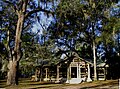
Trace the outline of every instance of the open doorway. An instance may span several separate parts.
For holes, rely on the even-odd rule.
[[[71,78],[77,78],[77,67],[71,67]]]

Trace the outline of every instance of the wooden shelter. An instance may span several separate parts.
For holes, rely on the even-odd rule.
[[[66,73],[67,76],[66,77],[66,83],[81,83],[83,81],[87,81],[88,82],[92,81],[91,77],[90,74],[91,76],[90,70],[90,66],[93,64],[89,62],[84,60],[85,59],[80,58],[77,54],[74,54],[74,55],[69,58],[68,58],[65,60],[57,64],[57,66],[60,66],[56,68],[58,69],[56,70],[59,71],[59,68],[66,64],[66,70],[67,68]],[[59,74],[57,74],[57,81],[59,81]],[[62,79],[65,80],[65,78]],[[58,73],[60,72],[56,72]]]
[[[53,81],[58,83],[58,82],[73,83],[82,83],[80,82],[85,81],[89,82],[92,81],[91,77],[90,68],[92,65],[93,64],[89,62],[84,60],[85,59],[80,58],[77,54],[74,54],[74,55],[66,59],[61,61],[58,63],[57,64],[54,68],[55,69],[49,68],[51,67],[47,67],[43,68],[45,69],[45,76],[44,81]]]
[[[85,82],[91,82],[93,80],[94,76],[93,73],[94,75],[93,70],[93,63],[87,60],[80,58],[75,52],[74,55],[61,61],[54,66],[44,66],[43,69],[44,70],[43,73],[44,81],[49,81],[58,83],[62,82],[60,83],[68,83],[75,84],[80,83],[84,81]],[[107,71],[106,70],[107,67],[106,67],[105,63],[101,63],[103,64],[98,64],[97,67],[98,79],[101,80],[105,80],[106,78]]]

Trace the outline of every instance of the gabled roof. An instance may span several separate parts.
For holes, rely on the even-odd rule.
[[[67,57],[64,59],[63,59],[56,64],[59,65],[66,62],[72,62],[74,58],[75,59],[76,58],[85,62],[91,64],[92,67],[94,64],[92,59],[90,59],[79,57],[79,55],[75,52],[73,52],[72,55],[73,56]],[[106,63],[101,60],[97,60],[97,67],[108,67],[108,65],[106,65]]]
[[[98,67],[110,67],[105,63],[101,63],[96,66]]]
[[[88,58],[87,60],[80,57],[79,56],[77,53],[73,52],[72,55],[72,56],[66,58],[66,59],[62,60],[56,64],[59,65],[66,62],[72,62],[74,58],[75,59],[76,58],[90,64],[93,65],[93,63],[89,61],[88,62]]]

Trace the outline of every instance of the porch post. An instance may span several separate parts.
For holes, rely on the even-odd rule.
[[[69,66],[69,78],[71,78],[71,66]]]
[[[57,71],[56,82],[59,82],[59,65],[57,65]]]
[[[87,82],[91,82],[92,81],[90,77],[90,64],[88,62],[88,73]]]
[[[77,65],[77,78],[79,78],[79,62]]]
[[[81,80],[81,68],[79,64],[79,77]]]
[[[69,65],[67,68],[67,80],[69,80]]]
[[[47,78],[47,68],[45,69],[46,71],[46,80]]]
[[[106,80],[106,67],[103,68],[104,72],[104,80]]]
[[[70,64],[67,68],[67,79],[66,83],[70,83],[71,73],[71,67]]]
[[[40,81],[43,81],[43,67],[41,67],[40,70]]]

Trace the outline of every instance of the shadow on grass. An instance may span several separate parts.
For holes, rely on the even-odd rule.
[[[103,86],[101,87],[108,86],[118,85],[118,81],[114,81],[114,83],[112,80],[111,82],[100,84],[93,86],[89,86],[82,88],[79,89],[87,89],[91,88],[93,89]]]
[[[42,83],[38,82],[40,83],[32,83],[28,85],[48,85],[55,84],[59,84],[57,83],[46,82]]]
[[[21,80],[20,79],[19,84],[18,86],[13,86],[13,87],[5,85],[6,83],[6,81],[2,81],[2,83],[0,80],[0,88],[13,89],[22,89],[20,88],[25,89],[42,89],[40,88],[45,89],[47,89],[45,88],[50,89],[64,89],[61,87],[65,87],[70,85],[68,84],[69,85],[63,84],[58,84],[51,82],[35,82],[28,80]],[[109,81],[100,81],[88,83],[83,84],[85,83],[81,83],[81,84],[77,86],[84,86],[79,89],[87,89],[92,88],[93,89],[97,88],[100,89],[97,87],[108,86],[117,85],[118,83],[118,81],[114,80],[116,81],[112,80],[111,81],[107,80]],[[73,86],[73,87],[77,85],[71,85],[69,86]]]
[[[42,84],[40,85],[25,85],[27,86],[23,85],[13,86],[4,87],[2,88],[9,89],[42,89],[40,88],[45,89],[47,88],[48,89],[54,89],[52,88],[57,89],[53,87],[57,87],[56,86],[58,87],[60,85],[52,84],[44,85],[46,84]]]
[[[46,88],[53,87],[57,86],[58,83],[48,82],[34,82],[30,80],[19,80],[19,85],[14,86],[10,86],[6,85],[6,81],[0,81],[0,88],[11,89],[22,89],[20,88],[25,89],[33,89],[44,88],[42,89]]]
[[[41,89],[42,87],[44,89],[46,88],[49,89],[52,88],[52,89],[54,88],[54,89],[56,89],[56,86],[39,86],[39,87],[35,87],[35,88],[29,88],[29,89]],[[55,88],[54,88],[55,87]]]

